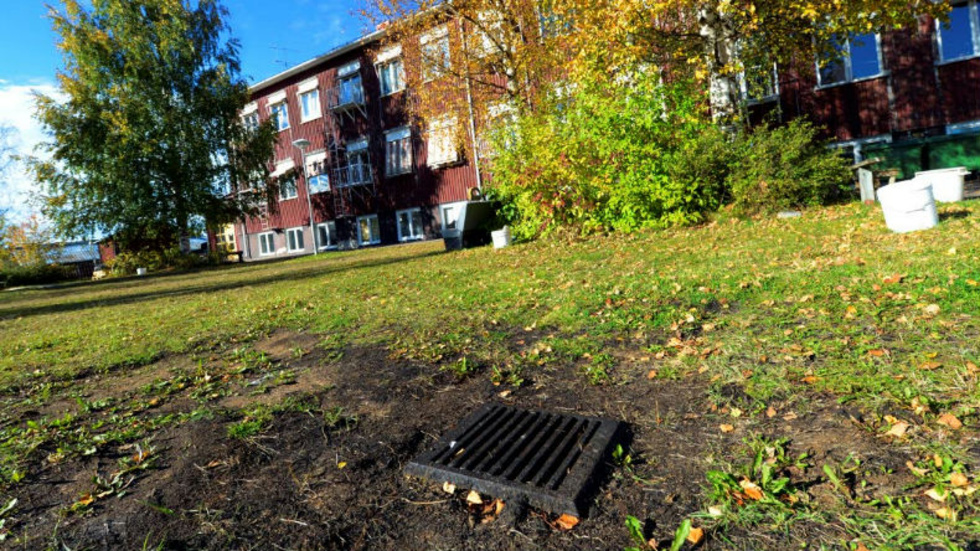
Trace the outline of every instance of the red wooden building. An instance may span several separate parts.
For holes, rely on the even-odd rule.
[[[442,227],[453,228],[460,204],[479,186],[476,170],[444,134],[431,129],[427,140],[408,119],[400,47],[378,51],[381,30],[254,85],[251,89],[253,101],[242,114],[250,125],[274,116],[279,129],[273,176],[294,168],[302,175],[293,186],[283,186],[278,203],[262,215],[236,225],[235,236],[246,260],[305,254],[339,248],[403,242],[441,236]],[[435,40],[448,39],[436,34]]]
[[[273,175],[295,168],[307,173],[292,186],[284,186],[277,204],[263,215],[236,225],[235,239],[246,260],[305,254],[341,247],[386,244],[437,237],[444,227],[452,228],[459,206],[479,184],[478,172],[446,137],[431,129],[427,140],[407,118],[400,47],[378,51],[382,30],[256,84],[251,89],[253,101],[242,114],[252,124],[274,116],[280,130]],[[782,121],[804,116],[824,128],[836,146],[850,148],[858,161],[869,148],[899,147],[912,140],[946,136],[980,135],[980,15],[977,0],[955,3],[948,25],[923,16],[917,28],[854,37],[839,44],[840,59],[807,72],[778,68],[764,91],[750,101],[755,116],[771,115]],[[980,169],[980,148],[975,155],[961,148],[971,169]],[[420,39],[437,43],[449,38],[437,29]]]

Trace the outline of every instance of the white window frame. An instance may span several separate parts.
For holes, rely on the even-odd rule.
[[[853,65],[851,47],[852,37],[848,37],[844,43],[840,60],[834,60],[831,62],[841,62],[844,66],[844,80],[826,84],[822,82],[821,67],[820,59],[815,60],[817,82],[818,82],[817,88],[822,89],[880,78],[888,74],[885,68],[882,46],[881,35],[878,33],[874,33],[876,53],[877,53],[879,70],[877,74],[854,78],[853,72]]]
[[[322,115],[322,107],[320,101],[319,89],[315,85],[313,88],[299,92],[299,100],[301,112],[301,122],[304,123],[319,119]],[[307,109],[308,105],[304,98],[315,96],[310,103],[310,113]]]
[[[356,219],[356,228],[357,238],[359,246],[374,245],[381,243],[380,221],[377,214],[371,214],[367,215],[359,216]],[[361,225],[362,220],[367,220],[370,228],[371,220],[373,219],[377,225],[378,233],[369,242],[365,242],[362,238]]]
[[[458,201],[460,202],[447,203],[439,205],[440,223],[443,231],[449,231],[458,230],[459,214],[460,216],[462,208],[466,201]],[[453,223],[456,227],[452,228],[448,228],[446,213],[448,209],[456,209],[457,211],[456,217]]]
[[[400,242],[404,242],[422,240],[425,238],[424,222],[422,220],[422,210],[419,206],[415,208],[407,209],[396,211],[396,224],[398,239]],[[408,216],[409,226],[412,234],[407,236],[402,234],[401,218],[402,214]],[[412,216],[416,212],[419,216],[419,227],[415,229]]]
[[[447,25],[443,25],[423,34],[420,38],[420,49],[422,65],[422,70],[423,82],[429,82],[444,75],[452,66],[451,53],[451,46],[449,40],[449,30]],[[444,58],[439,60],[442,64],[436,65],[435,59],[427,59],[429,46],[437,43],[435,47],[444,52]]]
[[[302,252],[306,250],[305,243],[304,227],[296,227],[294,228],[290,228],[285,231],[287,250],[288,253]],[[302,247],[293,247],[293,242],[295,242],[302,245]],[[295,236],[298,235],[298,239],[296,238],[291,239],[291,237]]]
[[[946,59],[943,54],[942,43],[942,28],[943,23],[937,19],[935,23],[936,27],[937,65],[940,65],[980,57],[980,3],[976,0],[970,0],[964,3],[968,9],[971,28],[971,33],[973,49],[972,54]]]
[[[410,127],[405,126],[385,132],[385,177],[387,178],[412,173],[414,164],[414,154],[412,144],[412,135]],[[403,140],[407,140],[407,148],[397,149],[393,149],[392,144]],[[392,153],[397,153],[399,164],[392,163]],[[403,160],[407,158],[407,163]]]
[[[379,81],[381,97],[385,97],[390,96],[405,90],[406,86],[403,61],[400,57],[381,62],[375,65]],[[391,81],[393,77],[396,82],[392,85]]]
[[[458,120],[454,117],[441,117],[430,122],[427,139],[427,164],[431,167],[440,167],[458,162],[460,157],[456,141]]]
[[[307,190],[310,195],[329,192],[331,189],[331,184],[328,170],[326,165],[327,159],[327,152],[324,150],[306,154],[306,166],[304,174],[307,176]],[[315,178],[318,186],[311,185]],[[318,163],[322,170],[315,170]]]
[[[747,68],[738,73],[738,77],[739,93],[746,104],[753,105],[771,102],[777,100],[780,95],[778,68],[777,63],[772,63],[772,71],[770,74],[773,93],[759,97],[752,97],[748,79],[748,74],[757,68],[762,69],[761,65],[753,68]]]
[[[276,254],[275,239],[275,232],[270,231],[258,234],[259,248],[259,256],[271,256]]]
[[[290,128],[288,103],[285,99],[283,100],[269,105],[269,115],[273,120],[276,127],[277,131],[281,132]],[[283,117],[278,116],[277,111],[281,106]]]
[[[337,249],[338,247],[336,228],[336,222],[332,220],[323,223],[317,224],[316,228],[317,234],[313,237],[318,250],[321,251]],[[325,228],[328,238],[326,246],[320,242],[320,234],[321,228]]]

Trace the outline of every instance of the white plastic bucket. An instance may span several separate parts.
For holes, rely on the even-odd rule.
[[[505,226],[503,229],[491,232],[494,249],[499,249],[507,247],[511,245],[511,235],[508,227]]]
[[[147,268],[137,268],[136,272],[138,277],[139,276],[146,276],[148,271]]]
[[[896,183],[878,189],[878,199],[881,204],[887,227],[894,232],[901,233],[930,229],[938,224],[938,214],[933,193],[932,186],[929,181],[922,179],[915,179]]]
[[[916,179],[928,181],[932,185],[935,202],[958,202],[964,200],[964,190],[965,178],[970,172],[964,167],[956,167],[952,168],[926,171],[916,173]]]

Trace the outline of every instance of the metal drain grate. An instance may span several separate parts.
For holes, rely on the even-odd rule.
[[[407,465],[405,473],[441,483],[446,481],[503,499],[525,499],[531,505],[557,513],[566,513],[581,517],[586,513],[585,501],[594,485],[600,461],[609,451],[620,424],[614,421],[571,415],[525,410],[507,406],[489,404],[480,408],[442,438],[434,449],[422,455]]]

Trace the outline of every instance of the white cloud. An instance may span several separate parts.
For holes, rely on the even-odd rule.
[[[59,97],[59,92],[56,86],[49,82],[12,83],[8,81],[0,80],[0,123],[15,128],[15,134],[12,141],[16,152],[22,156],[33,155],[35,146],[46,139],[42,126],[33,118],[34,110],[34,91],[54,97]],[[10,217],[15,220],[26,217],[32,211],[29,201],[36,191],[32,178],[24,171],[24,167],[21,162],[13,167],[5,182],[0,183],[0,208],[10,208]]]

